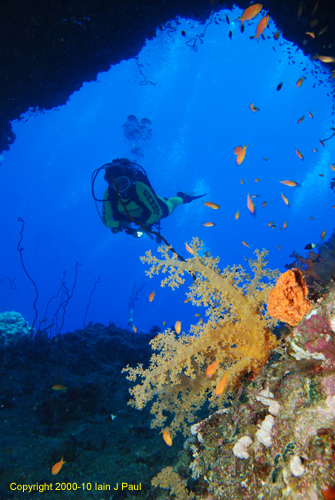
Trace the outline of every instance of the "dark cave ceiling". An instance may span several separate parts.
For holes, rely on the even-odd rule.
[[[0,68],[0,151],[7,150],[15,139],[10,122],[30,109],[49,109],[64,104],[72,93],[80,88],[83,82],[95,80],[99,72],[106,71],[121,60],[136,57],[147,39],[154,38],[156,29],[179,16],[204,22],[214,11],[233,7],[234,3],[215,0],[125,0],[121,2],[113,0],[75,0],[71,1],[37,0],[3,0],[0,24]],[[320,54],[335,57],[334,23],[335,0],[319,0],[313,19],[318,19],[315,34],[327,26],[327,31],[313,39],[305,34],[311,30],[311,15],[317,0],[303,0],[301,17],[296,16],[300,0],[290,1],[264,0],[263,8],[267,10],[287,39],[300,46],[306,55]],[[247,0],[238,0],[237,5],[244,9],[251,3]]]

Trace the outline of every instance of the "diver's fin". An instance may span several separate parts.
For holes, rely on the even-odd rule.
[[[184,204],[189,203],[196,199],[206,196],[207,192],[206,194],[195,196],[197,195],[191,194],[180,192],[178,192],[177,195],[178,197],[182,198]]]

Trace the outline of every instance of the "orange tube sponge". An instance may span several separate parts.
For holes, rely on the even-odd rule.
[[[274,289],[269,292],[268,298],[267,309],[270,316],[288,324],[292,326],[296,326],[311,307],[311,303],[307,300],[308,290],[302,274],[299,270],[294,268],[282,274],[279,278]]]

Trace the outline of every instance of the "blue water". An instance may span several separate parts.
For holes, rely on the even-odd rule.
[[[330,136],[334,125],[332,86],[319,62],[308,59],[296,46],[280,37],[277,42],[271,37],[277,30],[273,20],[265,31],[266,39],[250,40],[261,17],[251,21],[242,35],[238,23],[224,23],[226,12],[222,11],[207,28],[204,38],[198,39],[194,50],[192,37],[202,34],[205,26],[186,20],[171,23],[177,30],[158,30],[156,38],[146,44],[136,60],[123,61],[73,94],[65,106],[43,113],[27,113],[26,119],[12,123],[17,139],[8,152],[4,152],[1,166],[0,279],[5,276],[15,280],[16,289],[12,290],[7,280],[0,282],[0,310],[17,310],[31,323],[34,317],[34,289],[22,270],[17,249],[21,227],[16,218],[22,217],[25,222],[22,245],[25,266],[37,285],[39,297],[36,305],[42,318],[47,301],[57,293],[64,270],[66,286],[72,289],[76,262],[80,263],[76,287],[67,308],[62,332],[82,327],[89,295],[96,280],[100,277],[87,314],[87,321],[117,324],[126,328],[129,314],[128,305],[134,283],[143,287],[132,313],[137,331],[147,331],[154,325],[162,326],[162,320],[169,326],[181,319],[184,332],[197,320],[193,314],[204,312],[184,303],[190,278],[178,291],[160,287],[160,277],[148,279],[139,258],[150,248],[154,253],[158,245],[146,236],[138,240],[124,234],[113,235],[101,222],[92,201],[90,178],[93,170],[117,157],[129,157],[143,165],[156,192],[162,196],[174,196],[177,191],[193,190],[199,194],[209,193],[206,199],[220,205],[220,211],[204,207],[200,200],[178,207],[170,217],[162,221],[162,233],[178,252],[187,257],[184,244],[196,236],[203,240],[207,251],[220,258],[220,266],[246,264],[256,248],[269,250],[269,266],[283,272],[293,250],[303,254],[306,243],[319,241],[323,229],[328,237],[333,229],[335,196],[328,186],[334,174],[329,165],[335,162],[335,137],[321,146],[319,140]],[[153,134],[152,139],[143,144],[144,157],[131,156],[133,144],[123,135],[122,126],[130,114],[151,119]],[[248,145],[245,161],[238,167],[233,148]],[[246,206],[247,193],[255,196],[256,216],[251,215]],[[101,198],[106,185],[101,173],[96,183],[96,195]],[[286,179],[299,182],[301,187],[291,188],[277,182]],[[236,19],[242,10],[228,11],[230,20]],[[49,323],[57,306],[56,300],[50,306]],[[295,87],[297,80],[304,75],[306,79],[300,88]],[[149,304],[148,297],[152,290],[156,291],[155,300]],[[255,113],[248,108],[251,102],[261,110]],[[302,162],[295,153],[296,147],[305,156]],[[214,221],[215,227],[207,228],[201,224]],[[267,226],[270,220],[278,224],[273,230]],[[290,207],[284,204],[281,193],[289,199]],[[284,84],[280,91],[275,90],[280,81]],[[308,109],[315,115],[312,120],[308,115]],[[297,120],[304,115],[305,119],[298,125]],[[240,214],[238,221],[234,216],[238,209]],[[287,229],[281,229],[286,219]]]

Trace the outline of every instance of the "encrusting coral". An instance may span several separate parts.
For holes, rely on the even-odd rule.
[[[267,308],[270,316],[278,319],[283,322],[287,323],[292,326],[296,326],[311,307],[310,303],[307,299],[308,293],[308,289],[301,272],[297,269],[291,269],[280,276],[274,289],[269,292]]]
[[[154,399],[151,411],[154,417],[151,427],[162,427],[172,435],[180,429],[187,433],[189,424],[195,420],[195,414],[209,399],[209,407],[222,407],[225,398],[216,396],[219,384],[225,376],[227,384],[225,395],[236,386],[242,374],[248,372],[259,373],[267,361],[271,350],[277,345],[275,336],[271,331],[276,321],[270,318],[264,307],[273,281],[279,272],[266,269],[265,250],[256,252],[257,259],[248,261],[254,276],[248,275],[241,266],[234,266],[221,271],[218,266],[219,259],[206,254],[201,256],[202,243],[195,237],[191,242],[192,258],[180,262],[174,253],[170,258],[168,246],[160,247],[159,251],[164,258],[160,260],[149,252],[141,259],[143,263],[149,263],[151,267],[147,274],[151,277],[161,271],[169,275],[162,280],[161,286],[169,285],[174,289],[185,282],[184,274],[190,274],[195,278],[188,294],[194,305],[207,307],[207,322],[199,323],[191,326],[191,335],[182,334],[178,336],[170,329],[156,336],[150,343],[155,353],[151,356],[150,365],[146,370],[140,365],[134,369],[128,366],[122,371],[128,372],[127,378],[133,382],[139,377],[141,382],[129,390],[134,398],[129,403],[138,409],[142,409],[150,400]],[[217,359],[219,363],[217,369],[207,377],[206,368]],[[170,417],[167,426],[168,413]]]

